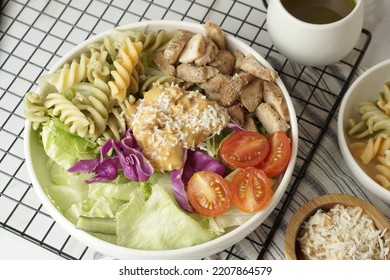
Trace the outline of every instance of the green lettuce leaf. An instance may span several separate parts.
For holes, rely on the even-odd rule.
[[[207,151],[208,155],[214,158],[218,155],[221,143],[233,132],[233,129],[227,127],[223,129],[220,134],[217,134],[212,137],[207,139],[206,144]]]
[[[82,201],[87,197],[88,193],[88,188],[85,184],[81,183],[80,184],[64,185],[57,185],[53,184],[45,188],[48,197],[61,213],[65,213],[72,205],[78,202]]]
[[[216,235],[210,232],[189,216],[178,206],[172,195],[165,191],[163,186],[156,184],[152,186],[152,193],[148,200],[146,201],[134,195],[126,205],[116,214],[117,228],[117,244],[123,246],[137,249],[152,250],[158,250],[182,248],[192,246],[206,242],[216,237]]]
[[[47,164],[51,180],[51,183],[43,186],[44,189],[48,197],[57,208],[62,213],[66,212],[73,204],[77,203],[86,199],[88,195],[88,185],[84,181],[92,175],[87,174],[77,175],[68,172],[63,168],[50,159]]]
[[[126,202],[130,200],[130,195],[134,192],[138,192],[138,187],[140,183],[138,182],[127,182],[123,183],[116,181],[111,182],[99,182],[93,183],[89,185],[89,191],[88,198],[96,200],[101,197],[105,197],[120,200]],[[136,195],[141,195],[140,193]]]
[[[130,201],[130,195],[136,195],[145,200],[146,200],[150,197],[152,190],[152,185],[159,181],[166,188],[171,190],[171,183],[170,178],[168,174],[163,174],[155,173],[145,182],[134,182],[130,180],[122,175],[118,176],[114,181],[108,182],[97,182],[89,184],[89,193],[88,197],[92,199],[97,199],[102,196],[108,197],[124,201]]]
[[[44,187],[45,191],[52,202],[67,219],[74,223],[79,216],[96,217],[101,217],[114,218],[117,211],[129,198],[129,193],[136,188],[129,183],[124,183],[120,184],[120,180],[110,183],[96,183],[88,185],[85,181],[93,176],[93,174],[76,174],[67,172],[65,169],[49,159],[48,166],[52,183]]]
[[[67,169],[74,165],[77,161],[81,159],[96,158],[97,156],[96,150],[97,144],[86,139],[82,138],[77,135],[70,133],[69,128],[57,119],[53,118],[43,125],[41,134],[43,147],[47,155],[60,166]]]
[[[224,233],[229,230],[241,225],[247,221],[257,213],[246,213],[242,211],[236,207],[232,205],[228,211],[216,217],[210,219],[209,227],[210,231],[214,232],[214,233],[219,235]]]
[[[111,218],[115,218],[115,215],[118,211],[126,202],[119,200],[105,197],[101,197],[97,199],[86,199],[83,201],[74,204],[64,213],[65,217],[73,223],[75,223],[80,216],[91,217]]]

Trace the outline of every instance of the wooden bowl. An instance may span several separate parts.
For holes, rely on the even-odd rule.
[[[285,256],[287,260],[304,260],[303,255],[300,249],[299,243],[297,240],[297,236],[303,223],[319,209],[326,211],[328,211],[337,204],[340,204],[346,206],[360,206],[366,214],[374,221],[376,228],[382,231],[388,229],[384,236],[384,240],[390,238],[390,223],[384,215],[375,207],[369,202],[354,196],[345,194],[329,194],[312,199],[303,205],[294,215],[290,221],[286,232],[284,246]],[[390,252],[388,255],[388,259],[390,259]]]

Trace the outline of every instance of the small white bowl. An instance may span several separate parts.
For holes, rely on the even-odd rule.
[[[46,168],[47,158],[41,144],[39,142],[38,133],[31,129],[31,123],[26,120],[25,131],[25,153],[27,166],[34,188],[45,207],[51,215],[64,229],[81,242],[97,250],[102,253],[118,259],[200,259],[221,251],[233,245],[243,239],[261,225],[274,209],[284,194],[289,183],[293,172],[297,156],[298,140],[298,129],[295,111],[290,96],[281,79],[279,77],[276,81],[277,85],[281,88],[287,103],[289,111],[291,128],[289,134],[292,144],[291,158],[288,166],[283,176],[280,177],[278,189],[276,189],[270,202],[263,210],[257,213],[250,219],[242,225],[235,229],[211,241],[195,246],[181,249],[169,250],[139,250],[123,247],[106,242],[78,229],[60,213],[47,196],[42,186],[51,181]],[[147,21],[118,27],[123,30],[142,30],[147,27],[149,31],[153,31],[163,29],[168,31],[182,29],[204,33],[204,29],[202,25],[193,23],[173,21]],[[59,60],[50,72],[53,72],[65,63],[78,56],[85,50],[90,43],[103,40],[103,36],[108,34],[112,30],[108,30],[89,39],[76,47]],[[239,49],[245,54],[251,54],[259,60],[265,67],[272,68],[270,64],[260,55],[246,44],[230,35],[226,34],[227,45],[231,50]]]
[[[358,77],[350,87],[343,98],[339,111],[338,118],[338,139],[341,152],[347,165],[360,184],[373,194],[385,202],[390,203],[390,191],[384,188],[380,185],[366,172],[367,168],[361,163],[355,160],[349,148],[349,143],[357,141],[348,135],[347,131],[349,124],[349,119],[352,118],[359,120],[359,116],[357,112],[357,107],[360,102],[369,100],[374,101],[377,99],[377,94],[383,90],[384,83],[390,81],[390,59],[378,64],[367,70],[359,77]]]

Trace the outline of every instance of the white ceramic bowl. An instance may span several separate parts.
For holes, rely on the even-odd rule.
[[[360,183],[364,187],[379,198],[388,203],[390,203],[390,192],[381,186],[366,172],[367,168],[361,163],[355,160],[350,151],[348,146],[352,141],[356,141],[349,136],[346,129],[348,128],[348,120],[351,118],[359,119],[359,116],[357,112],[357,107],[360,102],[368,100],[375,101],[379,92],[383,91],[384,83],[390,81],[390,60],[386,60],[374,66],[366,71],[359,77],[358,77],[350,87],[343,98],[340,108],[338,118],[338,139],[341,152],[347,165],[353,174]]]
[[[47,158],[42,147],[38,139],[38,135],[35,131],[31,129],[31,123],[26,120],[25,131],[25,153],[27,166],[34,188],[43,204],[51,215],[64,229],[81,242],[104,254],[120,259],[199,259],[219,252],[238,242],[244,238],[257,228],[269,215],[274,209],[282,197],[290,181],[296,161],[298,142],[298,130],[295,111],[291,100],[287,91],[279,77],[276,82],[281,89],[287,102],[291,121],[290,137],[292,141],[292,153],[290,162],[283,176],[280,180],[279,186],[273,195],[272,199],[266,208],[262,211],[255,214],[252,218],[242,225],[228,233],[211,241],[195,246],[181,249],[169,250],[137,250],[114,245],[94,237],[83,231],[76,229],[74,225],[64,217],[50,201],[41,186],[50,181],[49,175],[46,169]],[[147,22],[141,22],[120,27],[120,29],[127,29],[138,30],[147,27],[150,32],[158,29],[173,30],[180,28],[190,30],[196,32],[204,32],[203,26],[199,24],[171,21],[149,21]],[[71,59],[78,56],[84,51],[91,42],[102,40],[104,35],[109,34],[110,30],[91,38],[77,46],[58,61],[51,71],[52,72]],[[270,64],[261,56],[246,44],[230,36],[226,35],[227,39],[227,43],[230,49],[238,49],[247,54],[251,53],[266,67],[271,68]]]

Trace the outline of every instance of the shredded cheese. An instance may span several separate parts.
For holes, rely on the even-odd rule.
[[[302,252],[307,259],[334,260],[347,260],[386,259],[389,252],[389,248],[387,244],[389,240],[383,240],[385,231],[381,231],[376,228],[374,222],[368,215],[364,213],[362,208],[358,207],[346,207],[337,203],[329,212],[324,212],[323,210],[319,210],[304,223],[301,228],[298,239]]]

